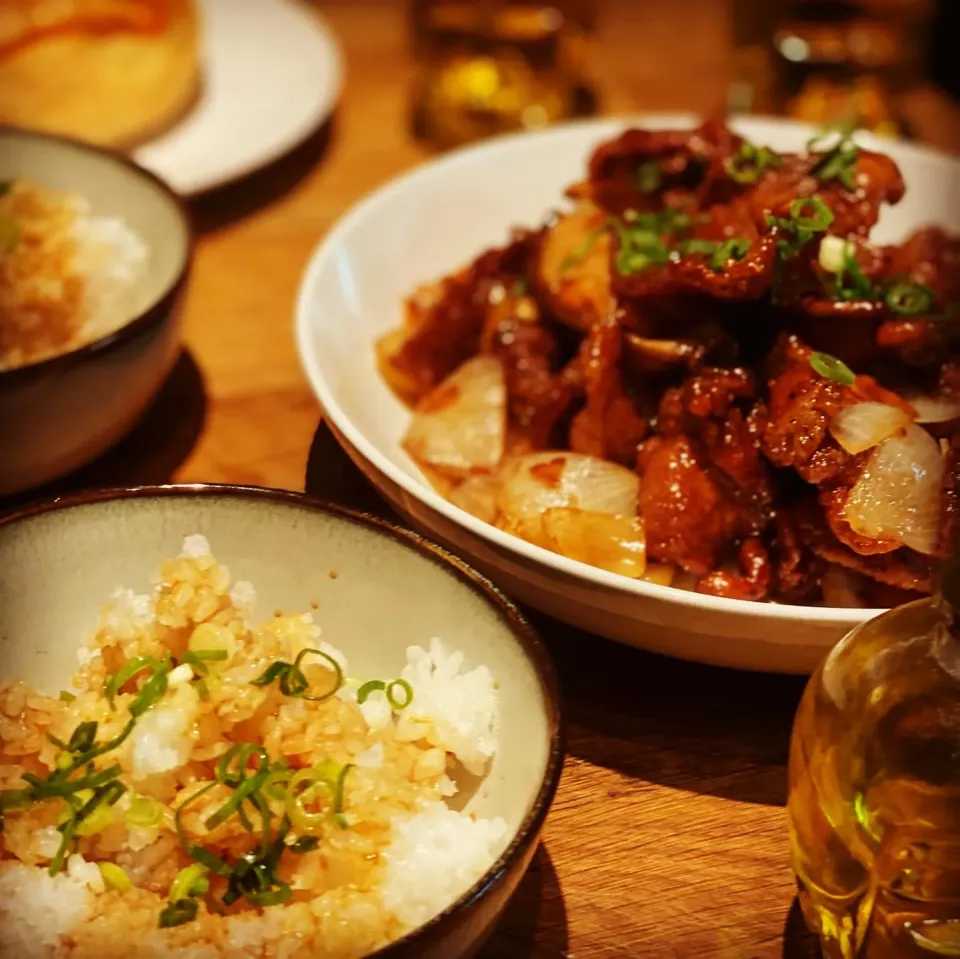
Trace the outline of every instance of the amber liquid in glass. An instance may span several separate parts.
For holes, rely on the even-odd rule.
[[[789,812],[793,865],[799,881],[801,904],[808,924],[821,935],[825,959],[930,959],[937,956],[960,956],[960,638],[952,607],[939,598],[908,604],[868,622],[843,639],[811,678],[796,717],[791,747]]]
[[[499,133],[515,130],[541,128],[583,112],[588,103],[587,50],[593,15],[591,0],[565,0],[556,3],[520,2],[513,0],[413,0],[414,49],[418,63],[414,92],[414,127],[419,134],[439,147],[454,146]]]

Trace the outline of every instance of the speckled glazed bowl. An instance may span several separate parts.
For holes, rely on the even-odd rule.
[[[0,519],[0,676],[19,677],[52,693],[64,686],[74,670],[80,633],[94,621],[101,602],[118,584],[145,591],[160,560],[178,553],[185,535],[202,533],[236,579],[250,580],[257,590],[259,615],[317,607],[316,619],[328,638],[347,653],[358,675],[389,675],[403,662],[406,647],[439,635],[465,654],[469,664],[488,664],[499,684],[502,735],[499,749],[486,778],[466,807],[481,816],[503,816],[513,837],[502,856],[473,888],[428,924],[376,954],[383,959],[460,959],[474,954],[493,927],[528,866],[560,776],[562,754],[557,678],[543,647],[519,611],[484,578],[446,552],[415,535],[381,521],[286,492],[242,487],[182,486],[98,492],[50,501]]]
[[[93,214],[120,218],[146,242],[149,263],[135,290],[136,310],[121,328],[78,349],[30,365],[0,372],[0,496],[35,487],[80,468],[104,452],[130,430],[159,390],[177,355],[177,310],[187,278],[192,248],[191,232],[186,212],[176,195],[159,179],[120,155],[54,136],[0,126],[0,182],[23,176],[44,187],[82,196],[90,203]]]

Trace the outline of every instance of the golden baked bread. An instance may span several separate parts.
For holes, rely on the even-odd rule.
[[[192,106],[199,88],[198,21],[194,0],[0,0],[0,122],[71,136],[100,145],[126,148],[152,137],[171,125]]]

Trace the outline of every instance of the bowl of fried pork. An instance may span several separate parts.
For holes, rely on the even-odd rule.
[[[954,519],[960,385],[956,334],[960,309],[960,162],[938,152],[845,129],[823,131],[788,121],[754,118],[729,125],[687,116],[595,121],[501,139],[450,154],[380,189],[346,216],[317,249],[302,284],[296,321],[302,362],[335,435],[383,495],[414,524],[452,547],[524,602],[602,636],[670,655],[727,666],[782,672],[807,672],[842,634],[879,611],[931,592],[933,568],[949,549]]]

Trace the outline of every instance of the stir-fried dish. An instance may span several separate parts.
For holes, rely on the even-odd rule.
[[[404,325],[378,342],[378,357],[385,380],[416,411],[403,445],[443,494],[476,516],[548,549],[607,570],[722,597],[837,606],[887,606],[931,592],[931,568],[951,547],[960,441],[960,238],[932,224],[889,247],[869,239],[884,204],[897,204],[906,192],[901,172],[890,157],[858,146],[848,130],[827,131],[800,154],[780,153],[739,136],[717,121],[690,131],[630,129],[593,152],[585,179],[566,190],[574,206],[537,229],[515,230],[506,246],[485,251],[465,269],[417,289],[407,302]]]

